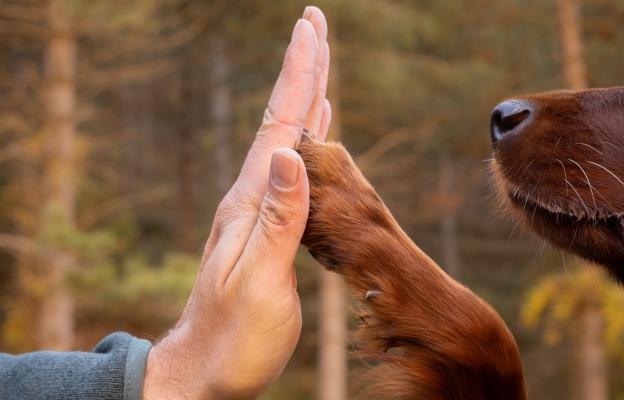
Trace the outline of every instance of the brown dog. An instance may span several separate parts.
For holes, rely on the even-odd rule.
[[[517,346],[510,332],[494,310],[470,291],[450,278],[408,238],[398,225],[374,190],[358,170],[343,147],[334,143],[323,144],[306,137],[298,148],[307,167],[311,188],[311,211],[303,242],[323,265],[343,275],[369,312],[364,316],[359,335],[362,354],[379,364],[370,374],[377,384],[370,393],[381,398],[474,399],[525,399],[526,395]],[[605,266],[617,280],[624,281],[624,88],[552,92],[509,99],[496,106],[491,116],[491,137],[494,149],[492,166],[501,197],[527,226],[554,244]]]
[[[297,149],[305,162],[310,184],[310,214],[303,241],[315,258],[326,267],[342,275],[366,310],[358,335],[359,349],[361,356],[377,365],[370,372],[371,382],[369,394],[372,398],[445,400],[450,399],[525,399],[526,395],[518,348],[511,333],[497,313],[479,297],[447,275],[409,239],[399,226],[374,190],[357,168],[344,148],[337,143],[321,143],[305,136]]]
[[[501,197],[527,226],[560,248],[571,251],[589,260],[605,265],[616,280],[624,281],[624,87],[577,91],[559,91],[514,98],[501,103],[492,111],[491,134],[494,151],[493,167]]]

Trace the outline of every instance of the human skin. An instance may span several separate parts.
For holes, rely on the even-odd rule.
[[[180,319],[174,328],[152,348],[148,356],[143,392],[143,399],[251,399],[257,396],[278,378],[291,356],[301,333],[301,309],[296,287],[296,274],[293,263],[308,216],[309,198],[308,181],[303,161],[293,149],[305,128],[322,140],[326,138],[331,116],[331,108],[326,96],[329,56],[326,19],[318,8],[307,6],[302,17],[295,26],[282,68],[267,106],[263,120],[237,179],[218,207],[209,238],[206,245],[194,287]]]

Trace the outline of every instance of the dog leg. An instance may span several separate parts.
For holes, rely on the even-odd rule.
[[[358,169],[345,149],[338,143],[322,143],[305,135],[297,149],[305,163],[310,184],[310,215],[302,242],[322,265],[342,275],[358,299],[362,299],[368,315],[357,334],[360,355],[376,365],[365,380],[371,397],[387,399],[522,399],[526,397],[518,348],[511,333],[497,313],[486,303],[468,289],[452,279],[412,242],[399,226],[375,191]]]

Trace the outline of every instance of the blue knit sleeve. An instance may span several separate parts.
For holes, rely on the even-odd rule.
[[[50,400],[65,399],[70,400],[95,399],[140,400],[142,389],[147,355],[151,346],[148,341],[136,338],[126,333],[115,333],[106,337],[90,352],[36,352],[17,355],[0,354],[0,399],[31,400]]]

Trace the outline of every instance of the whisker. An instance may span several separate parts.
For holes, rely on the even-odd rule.
[[[572,159],[569,159],[567,160],[577,165],[584,175],[588,184],[594,205],[597,209],[597,206],[593,191],[593,187],[592,187],[591,183],[587,174],[580,164]]]
[[[576,145],[580,145],[585,146],[596,152],[601,155],[604,155],[604,153],[598,150],[594,147],[586,143],[578,142],[577,141]]]
[[[538,206],[539,205],[535,204],[532,214],[531,219],[532,224],[534,221],[535,214],[537,210]]]
[[[607,168],[597,163],[590,161],[586,161],[586,162],[594,165],[604,170],[616,179],[618,182],[624,186],[624,181],[621,179],[611,171]]]
[[[568,181],[567,174],[565,167],[563,163],[560,159],[557,158],[556,160],[559,162],[563,169],[564,174],[564,178],[566,182]],[[568,188],[566,184],[566,197],[568,194]]]
[[[572,281],[572,278],[569,272],[565,258],[563,251],[564,250],[560,250],[561,257],[565,272],[569,280]]]
[[[537,181],[533,187],[533,188],[529,194],[529,197],[532,197],[533,195],[533,194],[538,187],[541,181],[541,177],[539,177]],[[538,198],[538,201],[536,202],[540,203]]]
[[[512,237],[515,232],[521,221],[519,218],[518,218],[511,231],[508,238],[508,242],[510,242]]]
[[[559,137],[555,145],[553,150],[556,151],[558,145],[562,138],[562,136],[559,136]]]
[[[538,253],[539,258],[542,258],[543,256],[544,251],[546,246],[546,242],[545,240],[541,240],[541,244]]]
[[[603,195],[601,193],[598,189],[594,188],[595,192],[603,199],[605,203],[609,206],[610,210],[614,210],[616,209],[610,201]]]
[[[525,196],[525,200],[523,205],[522,212],[524,212],[526,208],[529,198],[530,197],[525,195],[524,198]]]
[[[532,159],[526,166],[520,175],[521,177],[525,174],[528,169],[533,163],[535,160],[536,159]]]
[[[574,243],[575,240],[578,232],[578,228],[575,227],[574,230],[573,235],[570,242],[569,248],[571,248],[573,243]]]
[[[619,146],[617,146],[611,142],[601,140],[602,143],[609,145],[616,148]]]
[[[517,196],[519,191],[520,191],[520,188],[525,185],[529,178],[529,176],[527,176],[521,184],[517,186],[516,187],[514,192],[514,196]]]
[[[574,186],[570,181],[566,180],[566,182],[574,191],[578,197],[586,211],[588,218],[591,214],[588,208],[582,198],[579,193]]]
[[[535,202],[535,205],[532,213],[531,222],[535,221],[534,220],[535,214],[539,204],[541,204],[539,196]],[[541,180],[541,177],[540,177],[534,186],[531,192],[527,197],[527,198],[532,197],[535,190],[538,186]]]

